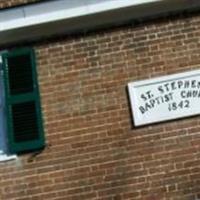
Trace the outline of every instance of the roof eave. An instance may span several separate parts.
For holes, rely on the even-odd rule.
[[[184,10],[196,9],[200,7],[200,1],[195,1],[181,0],[146,0],[149,2],[137,4],[136,2],[131,4],[129,0],[122,0],[127,2],[127,4],[120,5],[121,0],[119,0],[118,0],[119,6],[115,2],[112,9],[112,3],[106,8],[106,2],[102,9],[97,9],[98,3],[92,5],[93,9],[87,6],[86,8],[81,7],[74,10],[73,15],[70,15],[70,10],[64,9],[53,12],[42,14],[35,15],[27,17],[22,17],[15,20],[11,20],[0,22],[0,45],[20,42],[25,41],[30,41],[35,40],[39,38],[49,37],[53,35],[66,34],[70,34],[79,32],[83,32],[101,27],[104,27],[112,25],[121,24],[131,20],[142,19],[156,16],[165,15],[169,13],[176,12],[180,12]],[[7,14],[12,11],[12,9],[9,9]],[[108,3],[112,1],[107,1]]]

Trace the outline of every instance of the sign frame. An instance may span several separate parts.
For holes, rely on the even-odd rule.
[[[133,122],[135,126],[141,126],[156,123],[189,117],[194,116],[200,114],[200,70],[194,70],[192,71],[185,72],[169,75],[167,75],[155,78],[137,81],[128,83],[128,91],[132,114]],[[163,108],[165,109],[160,110],[156,108],[160,113],[153,113],[156,103],[153,101],[158,100],[158,97],[155,98],[156,95],[152,94],[156,91],[156,93],[161,95],[159,99],[164,99],[169,101],[160,103],[157,107]],[[191,98],[183,98],[189,91],[196,84],[195,92],[198,93],[198,97],[193,100],[191,96]],[[151,110],[149,106],[141,106],[142,99],[143,100],[143,104],[148,100],[152,103],[148,105],[153,105]],[[177,107],[182,105],[181,109],[177,109],[173,110],[175,108],[169,106],[172,104]],[[164,89],[166,90],[164,83],[166,87],[168,83],[169,87],[168,90],[168,94],[165,94]],[[148,113],[148,110],[150,114],[146,117],[144,112]],[[168,105],[168,110],[163,106],[165,103],[167,107]],[[187,103],[192,104],[188,108],[186,103]],[[145,91],[146,86],[146,93],[139,90]],[[199,104],[199,109],[198,107],[194,108]],[[184,83],[182,88],[181,83]],[[152,92],[150,89],[152,86]],[[184,99],[182,101],[180,97]],[[141,95],[147,95],[145,96]]]

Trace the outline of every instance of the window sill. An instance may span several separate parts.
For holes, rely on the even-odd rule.
[[[3,162],[12,160],[17,159],[17,156],[15,155],[9,155],[3,154],[1,151],[0,153],[0,162]]]

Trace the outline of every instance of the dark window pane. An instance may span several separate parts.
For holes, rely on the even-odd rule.
[[[32,92],[33,90],[32,70],[31,63],[31,59],[29,53],[28,55],[14,56],[8,57],[8,66],[9,84],[10,94],[13,95],[15,95],[28,92]]]
[[[12,105],[13,128],[14,138],[15,142],[19,142],[30,141],[36,139],[38,139],[39,135],[39,133],[37,121],[37,115],[35,102],[24,102],[26,103],[21,103]]]

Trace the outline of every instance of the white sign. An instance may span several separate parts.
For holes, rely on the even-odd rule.
[[[128,89],[129,93],[132,112],[135,126],[138,126],[158,122],[191,116],[196,115],[200,113],[200,70],[194,71],[172,75],[157,78],[143,81],[133,82],[128,84]]]

